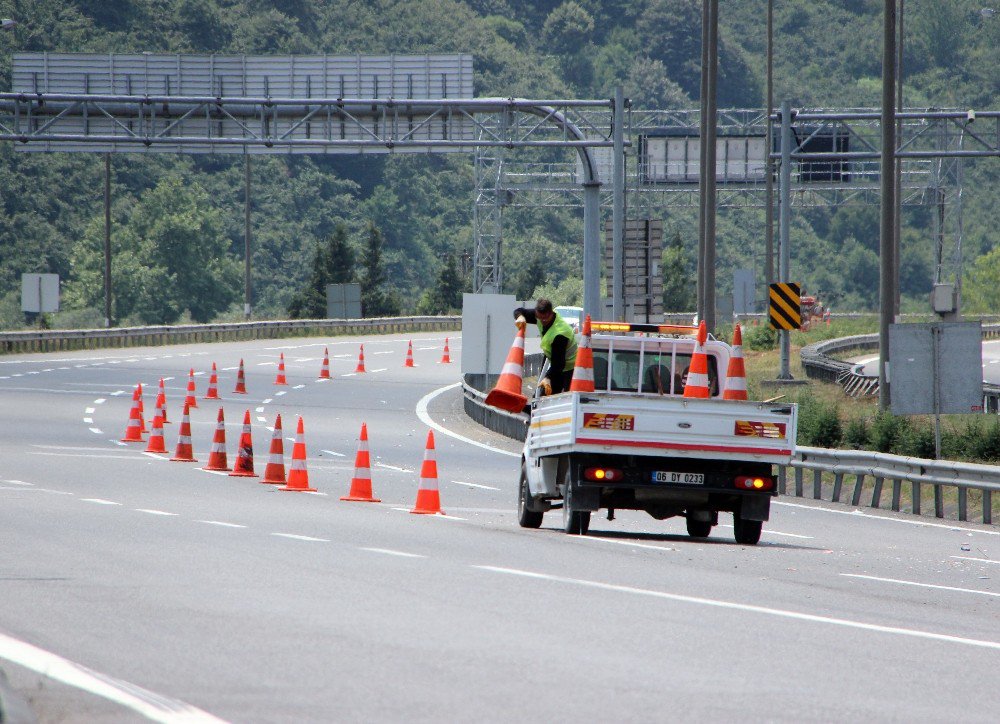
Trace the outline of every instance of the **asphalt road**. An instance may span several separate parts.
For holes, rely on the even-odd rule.
[[[402,366],[408,337],[311,339],[0,357],[0,665],[43,722],[197,721],[282,722],[369,721],[771,720],[776,721],[995,721],[1000,667],[1000,531],[779,498],[758,547],[734,544],[728,515],[707,542],[690,541],[681,522],[621,512],[613,523],[595,517],[589,537],[566,536],[555,511],[538,532],[519,529],[514,518],[518,445],[473,426],[463,415],[458,390],[461,339],[451,337],[452,365],[439,364],[443,334],[413,335],[416,368]],[[203,472],[218,405],[202,402],[192,416],[197,465],[168,462],[116,441],[125,430],[132,384],[144,382],[148,414],[158,377],[168,377],[167,447],[174,448],[188,367],[206,373],[213,360],[219,364],[231,463],[244,409],[252,411],[257,472],[263,471],[274,414],[282,413],[286,437],[293,437],[295,415],[304,417],[313,494],[280,492],[257,481]],[[411,516],[429,421],[435,425],[443,516]],[[368,424],[377,504],[345,503],[361,421]],[[249,395],[233,396],[234,367],[242,356],[247,362]],[[330,347],[334,380],[316,382],[324,344]],[[286,353],[288,387],[273,386],[278,352]],[[352,376],[359,342],[364,340],[368,373]],[[197,376],[199,398],[208,379]]]
[[[1000,340],[983,341],[982,350],[982,370],[984,383],[996,385],[1000,383]],[[853,361],[861,365],[864,374],[870,376],[879,376],[879,355],[866,355],[857,357]]]

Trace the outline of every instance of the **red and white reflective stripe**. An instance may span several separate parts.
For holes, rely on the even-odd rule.
[[[178,440],[178,445],[186,445],[191,446],[191,437],[188,435],[179,435]]]
[[[275,452],[271,452],[269,458],[268,464],[270,465],[272,464],[283,465],[283,454]]]
[[[704,373],[694,373],[689,371],[687,386],[692,387],[699,387],[708,388],[709,386],[708,376]]]
[[[212,446],[210,452],[213,453],[225,453],[225,442],[217,442],[213,441]]]
[[[573,377],[574,381],[585,381],[594,382],[593,368],[589,367],[576,367],[573,372]]]
[[[675,443],[635,441],[631,440],[617,440],[601,438],[584,438],[578,437],[576,441],[579,444],[589,444],[606,446],[611,445],[616,445],[628,447],[679,450],[702,451],[764,455],[770,455],[791,456],[791,449],[773,449],[749,447],[720,445],[706,445]]]
[[[746,382],[746,378],[741,376],[731,376],[726,378],[726,391],[747,391]]]
[[[523,377],[523,365],[512,362],[507,362],[502,369],[501,375],[513,375],[519,377]]]
[[[293,458],[290,466],[290,470],[297,471],[306,471],[306,463],[305,459]]]

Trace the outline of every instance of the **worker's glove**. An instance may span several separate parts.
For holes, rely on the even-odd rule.
[[[538,388],[542,390],[542,394],[547,396],[552,394],[552,386],[549,378],[544,378],[538,382]]]
[[[527,323],[526,319],[522,314],[516,318],[515,323],[516,327],[520,330],[524,330]]]

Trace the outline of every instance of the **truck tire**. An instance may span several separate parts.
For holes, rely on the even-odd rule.
[[[697,538],[707,538],[711,533],[713,526],[711,521],[700,521],[687,517],[686,524],[687,532],[690,537]]]
[[[589,529],[591,515],[590,511],[576,511],[572,509],[572,485],[571,481],[567,481],[564,487],[565,491],[563,501],[563,529],[567,534],[580,535],[586,535]]]
[[[743,519],[738,513],[734,513],[734,536],[736,541],[741,544],[748,545],[756,545],[759,541],[762,531],[762,521]]]
[[[526,472],[522,463],[519,486],[518,507],[518,520],[520,527],[527,528],[536,529],[540,527],[542,522],[544,513],[532,510],[529,507],[531,501]]]

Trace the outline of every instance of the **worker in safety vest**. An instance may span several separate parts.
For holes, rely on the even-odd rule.
[[[539,381],[538,386],[546,394],[557,394],[569,388],[576,359],[577,343],[573,329],[553,308],[551,301],[539,298],[533,310],[521,307],[514,311],[515,323],[521,329],[528,323],[537,323],[541,340],[541,350],[549,362],[548,376]]]

